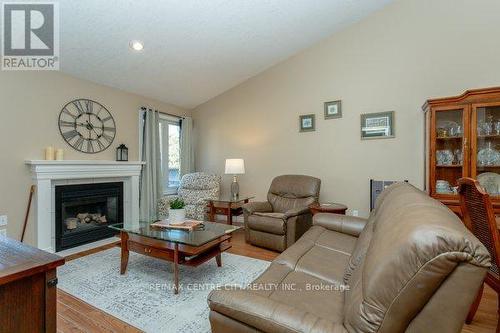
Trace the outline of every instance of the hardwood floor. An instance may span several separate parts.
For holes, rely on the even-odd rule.
[[[64,333],[98,333],[102,332],[113,333],[119,333],[123,332],[128,333],[141,332],[140,330],[62,291],[58,289],[57,312],[57,332]],[[471,325],[465,325],[461,333],[490,333],[495,332],[497,319],[497,300],[496,293],[486,285],[481,304]],[[273,260],[279,253],[256,247],[245,243],[243,231],[239,231],[233,234],[233,246],[228,252],[235,254],[246,256],[269,261]],[[71,260],[116,246],[116,244],[110,244],[97,249],[90,250],[67,257],[67,261]]]

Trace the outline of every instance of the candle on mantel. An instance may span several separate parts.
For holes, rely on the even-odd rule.
[[[56,150],[55,159],[58,161],[62,161],[64,158],[64,153],[63,149],[58,149]]]
[[[54,147],[50,146],[45,148],[45,160],[54,160]]]

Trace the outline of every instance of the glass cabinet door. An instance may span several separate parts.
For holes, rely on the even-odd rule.
[[[431,156],[431,193],[440,196],[453,196],[457,195],[457,180],[467,175],[468,154],[467,151],[467,127],[464,128],[464,124],[467,124],[468,111],[467,107],[461,108],[454,107],[450,108],[443,107],[434,109],[434,133],[431,132],[435,148],[431,150],[433,156]]]
[[[489,103],[487,104],[478,104],[472,106],[472,127],[471,176],[477,179],[485,190],[492,196],[500,196],[500,103]]]

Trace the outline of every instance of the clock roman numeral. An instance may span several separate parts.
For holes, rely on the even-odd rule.
[[[87,151],[88,153],[92,153],[94,152],[93,141],[91,140],[87,140]]]
[[[62,134],[66,141],[68,141],[72,139],[77,136],[81,136],[80,135],[77,130],[71,130],[73,131],[69,131]]]
[[[106,146],[102,144],[99,139],[97,140],[96,140],[98,147],[99,150],[103,150],[105,147]]]
[[[110,116],[107,117],[102,119],[102,120],[100,121],[105,122],[112,119],[112,117]]]
[[[98,118],[100,113],[103,109],[103,106],[101,105],[100,104],[99,109],[95,114]]]
[[[108,143],[111,143],[113,141],[113,137],[110,136],[105,133],[104,132],[101,136],[101,138],[105,139]]]
[[[74,122],[64,121],[61,120],[59,123],[61,127],[71,127],[75,128],[76,126],[76,124]]]
[[[70,116],[74,119],[75,119],[78,117],[74,115],[67,109],[65,107],[62,112],[65,114],[69,115]]]
[[[102,130],[105,131],[115,132],[116,130],[116,128],[112,127],[103,127]]]
[[[93,113],[93,102],[89,100],[85,100],[85,106],[88,113]]]
[[[80,136],[79,136],[73,146],[77,149],[81,151],[82,151],[83,144],[85,140]]]
[[[75,100],[77,101],[73,101],[72,103],[75,107],[77,110],[79,114],[80,115],[84,113],[85,113],[84,107],[82,105],[80,100]]]

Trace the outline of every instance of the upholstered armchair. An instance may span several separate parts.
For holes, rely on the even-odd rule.
[[[208,174],[201,172],[197,172],[184,175],[181,179],[177,195],[170,195],[162,197],[159,201],[158,208],[158,214],[161,219],[168,217],[169,203],[176,198],[180,198],[184,200],[187,217],[198,220],[204,220],[207,204],[206,199],[219,199],[220,189],[221,177],[217,175]]]
[[[313,203],[318,201],[320,190],[321,180],[313,177],[301,175],[283,175],[274,178],[269,189],[266,202],[252,202],[248,203],[243,206],[245,229],[245,237],[247,242],[259,246],[279,251],[283,251],[290,246],[312,226],[312,216],[308,206]]]

